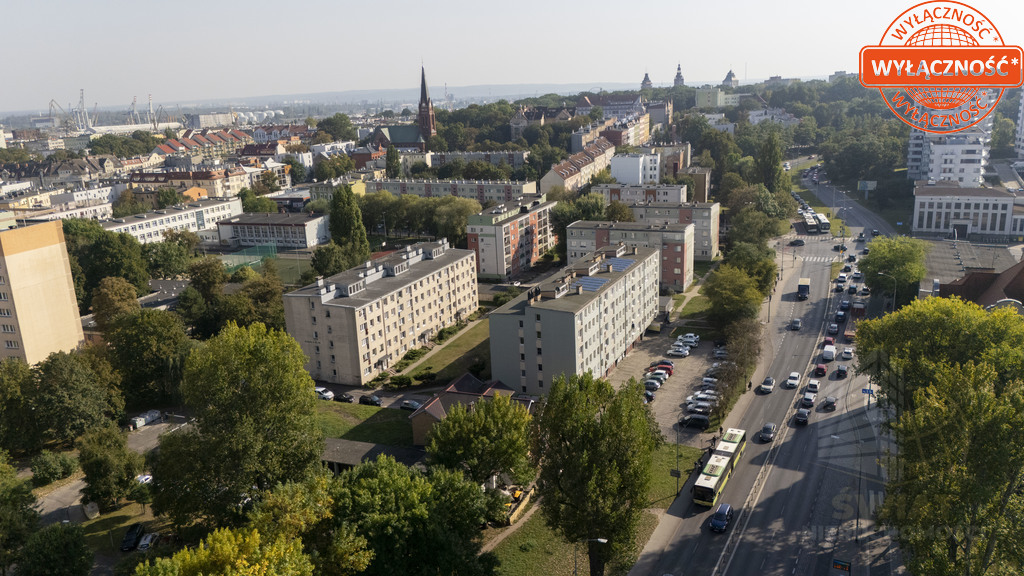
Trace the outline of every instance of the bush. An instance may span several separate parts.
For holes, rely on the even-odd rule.
[[[31,464],[33,475],[33,483],[37,486],[47,485],[57,480],[69,477],[78,467],[77,459],[67,453],[55,453],[45,450],[32,459]]]
[[[433,384],[436,378],[436,373],[432,371],[428,370],[423,370],[411,376],[416,380],[425,385],[429,385]]]
[[[438,344],[442,343],[449,339],[460,331],[466,324],[460,322],[460,323],[450,326],[441,329],[433,339]]]
[[[389,388],[394,388],[407,387],[412,385],[412,378],[407,375],[397,375],[390,378]]]

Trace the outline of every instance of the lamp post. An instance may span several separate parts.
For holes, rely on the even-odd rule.
[[[893,298],[893,302],[892,311],[895,312],[896,303],[896,299],[897,281],[896,277],[888,273],[882,272],[878,272],[878,275],[888,277],[893,279],[894,283]]]
[[[577,576],[578,572],[578,565],[577,558],[578,544],[581,542],[585,543],[594,542],[605,544],[609,541],[604,538],[593,538],[595,539],[590,539],[578,541],[574,544],[574,565],[573,576]]]

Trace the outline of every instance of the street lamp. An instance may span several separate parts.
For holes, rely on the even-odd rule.
[[[595,542],[605,544],[609,541],[604,538],[594,538],[575,542],[574,545],[574,565],[573,576],[577,576],[578,563],[577,560],[578,543],[582,542],[584,543]]]
[[[893,298],[893,302],[892,311],[895,312],[896,303],[896,299],[897,281],[896,277],[890,274],[883,272],[878,272],[878,276],[885,276],[893,279],[894,283]]]

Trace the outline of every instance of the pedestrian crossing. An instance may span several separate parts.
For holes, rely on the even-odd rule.
[[[835,262],[839,261],[839,258],[834,256],[803,256],[802,259],[806,262],[813,262],[828,263]]]

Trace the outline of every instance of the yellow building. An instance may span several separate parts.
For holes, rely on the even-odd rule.
[[[0,359],[14,357],[22,359],[31,365],[42,361],[52,352],[73,350],[83,342],[83,334],[61,221],[53,221],[25,227],[0,231],[0,341]]]

